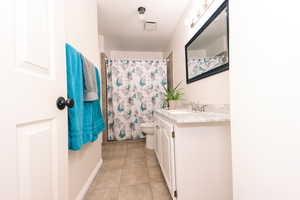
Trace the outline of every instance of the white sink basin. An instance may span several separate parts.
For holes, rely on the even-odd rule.
[[[228,113],[208,112],[194,112],[187,110],[165,110],[161,109],[163,110],[157,110],[155,111],[156,113],[165,117],[175,122],[176,123],[197,123],[216,122],[221,122],[230,121],[230,116]]]
[[[179,110],[167,110],[167,112],[169,112],[171,114],[191,114],[192,112],[191,111]]]

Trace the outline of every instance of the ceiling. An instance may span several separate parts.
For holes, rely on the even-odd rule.
[[[112,50],[135,51],[165,51],[167,47],[178,22],[190,0],[99,0],[99,11],[98,15],[99,19],[99,33],[104,35],[105,43],[108,42]],[[143,23],[139,20],[137,10],[141,6],[146,7],[145,19],[151,21],[157,22],[157,30],[153,32],[145,32]]]

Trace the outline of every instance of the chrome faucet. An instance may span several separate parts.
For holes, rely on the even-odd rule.
[[[205,104],[200,107],[200,112],[205,112],[206,110],[207,105]]]
[[[207,105],[205,104],[201,104],[193,102],[191,103],[192,107],[192,111],[195,112],[205,112],[206,110]]]

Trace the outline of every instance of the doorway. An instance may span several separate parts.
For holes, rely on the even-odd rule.
[[[167,81],[168,89],[174,88],[173,87],[173,52],[171,52],[167,58]]]

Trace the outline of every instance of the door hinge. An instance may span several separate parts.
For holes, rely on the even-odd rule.
[[[177,198],[177,190],[175,190],[174,193],[174,197]]]
[[[175,131],[172,131],[172,137],[175,138]]]

